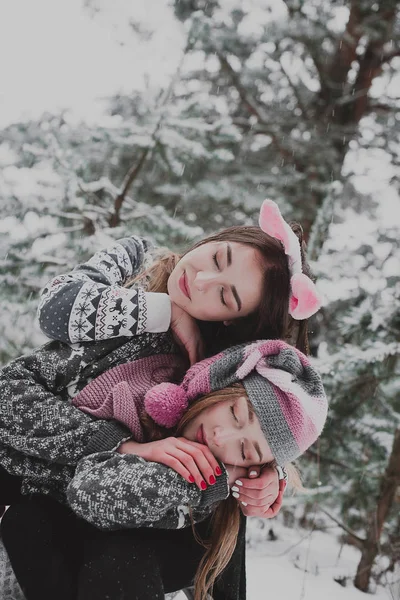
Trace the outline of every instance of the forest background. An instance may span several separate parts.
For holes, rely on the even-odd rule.
[[[60,2],[49,3],[48,13],[65,34],[66,56],[55,55],[42,77],[36,80],[29,45],[20,44],[18,57],[8,59],[9,81],[2,72],[0,151],[0,359],[2,364],[44,342],[35,318],[39,291],[51,276],[67,271],[113,240],[135,232],[179,250],[209,232],[230,225],[255,223],[263,198],[274,198],[287,218],[302,222],[312,266],[325,301],[322,311],[310,322],[312,355],[322,372],[330,402],[329,420],[320,442],[298,462],[307,491],[282,510],[286,525],[323,530],[333,521],[342,529],[342,542],[359,548],[360,560],[351,583],[364,592],[399,576],[400,548],[400,267],[399,231],[400,97],[400,1],[387,0],[148,0],[140,6],[126,0],[75,0],[85,19],[91,19],[105,45],[95,51],[81,38],[79,21],[62,24],[63,10]],[[77,43],[83,65],[72,95],[68,56]],[[56,31],[46,27],[46,44],[36,60],[49,61]],[[32,48],[40,44],[40,37],[24,19]],[[15,67],[31,63],[31,73],[19,78]],[[100,100],[85,94],[91,80]],[[55,93],[64,80],[68,83],[62,98]],[[118,50],[112,55],[110,39]],[[95,84],[109,78],[108,85]]]

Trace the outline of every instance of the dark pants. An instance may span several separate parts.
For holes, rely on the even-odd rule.
[[[10,505],[18,501],[21,497],[21,488],[22,478],[15,476],[9,474],[4,468],[0,466],[0,505]]]
[[[103,532],[75,517],[69,509],[44,496],[24,497],[7,511],[1,523],[1,534],[17,578],[28,600],[135,600],[163,600],[165,593],[179,590],[191,586],[198,565],[205,549],[195,541],[191,528],[176,530],[137,529]],[[202,538],[207,536],[208,521],[197,526],[198,533]]]

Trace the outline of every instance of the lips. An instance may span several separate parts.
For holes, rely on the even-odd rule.
[[[186,272],[184,271],[179,280],[179,286],[181,290],[186,297],[190,299],[190,291],[187,279]]]
[[[207,445],[207,439],[204,430],[203,425],[200,425],[196,435],[196,440],[197,442],[202,444]]]

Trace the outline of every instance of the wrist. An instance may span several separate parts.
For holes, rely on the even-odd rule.
[[[117,448],[117,452],[121,454],[132,454],[139,455],[141,445],[142,447],[145,444],[141,444],[132,440],[128,440],[124,442]]]

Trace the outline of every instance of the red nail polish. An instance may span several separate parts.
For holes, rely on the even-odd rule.
[[[218,465],[215,469],[216,475],[218,476],[222,474],[222,471],[220,467]]]
[[[212,485],[214,485],[216,482],[216,478],[213,476],[215,475],[211,475],[209,479],[209,483]]]
[[[203,479],[200,484],[201,489],[204,490],[207,488],[207,485],[205,481]]]
[[[189,481],[190,483],[194,483],[195,481],[194,477],[191,475],[189,477]]]

